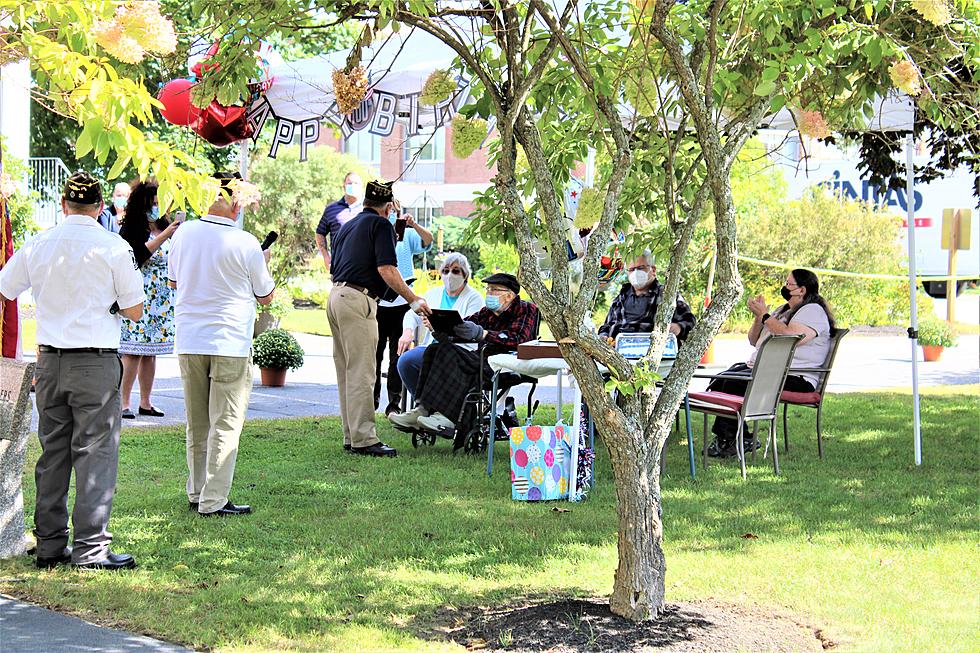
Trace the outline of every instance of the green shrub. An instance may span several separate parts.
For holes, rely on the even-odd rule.
[[[253,362],[261,368],[280,369],[297,369],[303,365],[304,359],[304,350],[290,333],[282,329],[269,329],[260,334],[253,342]]]
[[[285,287],[288,280],[304,267],[316,250],[314,232],[326,205],[341,198],[344,175],[350,171],[356,171],[366,181],[373,177],[357,159],[349,155],[339,153],[328,147],[312,147],[308,149],[308,161],[299,162],[299,147],[281,147],[275,160],[264,156],[252,162],[249,179],[258,186],[262,193],[262,200],[255,209],[246,212],[245,227],[261,241],[270,230],[279,232],[279,238],[271,250],[270,270],[278,286]]]
[[[258,304],[257,309],[258,313],[268,313],[273,317],[280,320],[287,314],[291,303],[280,295],[278,293],[269,304]]]
[[[844,200],[821,190],[815,190],[796,201],[787,202],[775,197],[770,203],[757,206],[753,213],[740,216],[739,225],[740,252],[749,257],[780,262],[803,268],[825,268],[843,271],[902,275],[904,257],[899,238],[900,218],[865,203]],[[908,320],[908,282],[830,276],[819,274],[822,294],[827,299],[839,323],[873,325],[900,324]],[[789,270],[740,262],[746,298],[760,294],[769,299],[770,305],[782,303],[778,293]],[[743,301],[736,310],[736,318],[748,316]]]
[[[955,332],[948,323],[931,315],[926,315],[918,325],[918,341],[920,345],[931,346],[954,347],[957,343],[957,337]]]

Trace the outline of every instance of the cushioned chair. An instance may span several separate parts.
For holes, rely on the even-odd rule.
[[[805,393],[785,391],[781,392],[780,401],[783,406],[784,451],[789,450],[787,410],[790,405],[812,408],[817,410],[816,424],[818,455],[822,460],[822,435],[821,428],[822,406],[828,384],[829,378],[841,340],[850,331],[846,329],[837,329],[836,333],[831,337],[830,346],[827,358],[823,367],[815,368],[790,368],[789,373],[810,372],[818,374],[818,385],[814,392]]]
[[[748,384],[744,397],[711,390],[689,393],[690,409],[704,414],[703,453],[704,465],[708,465],[707,447],[708,443],[708,415],[735,418],[738,424],[736,440],[742,478],[746,479],[746,467],[744,445],[744,433],[747,423],[769,422],[769,439],[773,439],[773,464],[775,473],[779,474],[778,454],[774,439],[776,414],[781,393],[796,346],[803,336],[799,335],[771,336],[760,345],[750,377],[723,374],[713,375],[694,375],[698,378],[748,378]]]

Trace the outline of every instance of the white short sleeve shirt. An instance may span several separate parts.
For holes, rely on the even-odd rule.
[[[168,265],[169,280],[176,283],[175,302],[175,353],[180,354],[196,354],[247,357],[250,353],[255,315],[256,297],[264,297],[273,292],[275,285],[268,271],[258,240],[252,235],[237,228],[234,220],[208,214],[199,220],[184,223],[172,237]]]
[[[0,272],[0,294],[11,299],[31,288],[37,305],[37,344],[67,349],[84,348],[119,348],[121,316],[109,312],[114,302],[124,309],[144,303],[143,277],[136,264],[132,249],[118,234],[106,231],[95,218],[82,215],[68,215],[62,223],[35,236],[13,255]]]

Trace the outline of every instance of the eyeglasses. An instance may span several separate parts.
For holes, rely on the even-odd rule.
[[[459,275],[463,275],[463,271],[458,268],[443,268],[440,273],[444,275],[450,274]]]
[[[631,273],[638,270],[649,270],[651,266],[647,265],[643,265],[639,266],[635,266],[626,268],[628,272]]]
[[[800,286],[798,284],[794,283],[787,283],[785,284],[787,288],[799,288]]]

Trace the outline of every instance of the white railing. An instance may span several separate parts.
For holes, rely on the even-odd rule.
[[[65,183],[71,173],[62,160],[56,157],[31,157],[29,161],[30,169],[29,190],[37,193],[35,207],[34,220],[42,230],[59,224],[63,216],[61,209],[60,196]]]

